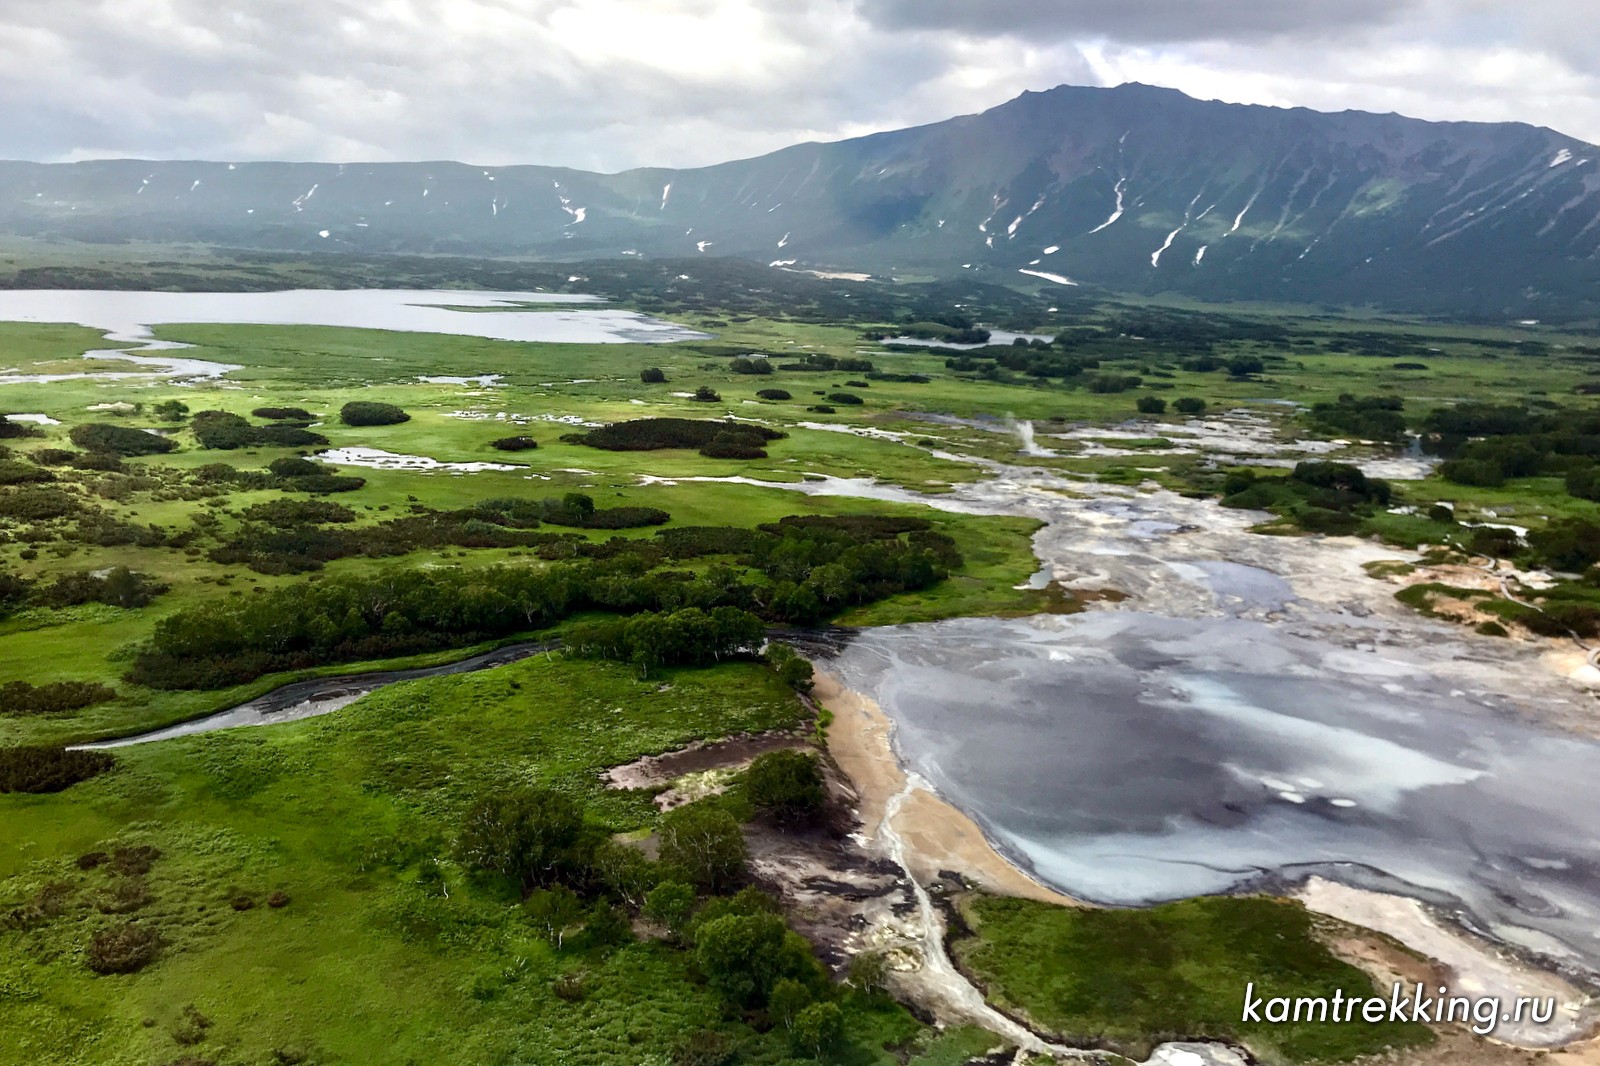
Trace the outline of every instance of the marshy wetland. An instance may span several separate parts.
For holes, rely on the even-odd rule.
[[[105,745],[113,761],[69,787],[0,794],[0,1026],[33,1062],[171,1062],[196,1045],[215,1061],[357,1061],[379,1036],[414,1059],[469,1053],[476,1061],[684,1062],[688,1046],[724,1047],[741,1062],[962,1063],[1006,1042],[1064,1058],[1086,1045],[1167,1063],[1344,1060],[1390,1048],[1418,1063],[1517,1053],[1449,1026],[1284,1034],[1239,1029],[1233,983],[1249,963],[1214,952],[1219,937],[1311,988],[1382,983],[1394,943],[1286,901],[1309,878],[1421,903],[1439,935],[1501,957],[1499,974],[1562,972],[1560,1038],[1518,1032],[1509,1042],[1585,1055],[1600,955],[1600,802],[1586,556],[1600,513],[1568,459],[1484,474],[1449,464],[1494,458],[1420,453],[1479,404],[1588,425],[1589,338],[1540,332],[1125,307],[1030,313],[1004,348],[886,348],[862,337],[905,321],[597,306],[573,294],[448,291],[249,293],[0,293],[0,412],[18,412],[0,443],[0,738],[17,751]],[[740,824],[779,903],[729,902],[739,879],[694,885],[695,920],[645,901],[654,885],[686,878],[658,850],[675,828],[647,790],[607,788],[608,770],[704,741],[780,734],[772,749],[814,748],[827,766],[828,815],[798,828],[752,800],[749,758],[697,769],[692,810]],[[971,889],[1091,902],[1078,937],[1130,906],[1150,922],[1090,988],[1153,989],[1172,952],[1192,952],[1173,1015],[1086,1035],[1049,1019],[1115,1015],[1114,998],[1086,991],[1059,1013],[1055,986],[985,961],[984,922],[1023,959],[1033,917],[992,909]],[[794,900],[804,884],[849,912],[789,979],[840,1019],[808,1047],[764,1000],[730,1001],[699,938],[710,924],[781,906],[797,928],[821,921]],[[508,884],[461,845],[464,822],[484,799],[534,786],[577,804],[592,851],[561,884]],[[152,929],[151,957],[124,975],[97,973],[97,935]],[[828,684],[804,699],[780,659],[754,655],[769,627],[814,659]],[[989,846],[1016,867],[1000,875],[923,860]],[[846,981],[851,955],[888,961]]]

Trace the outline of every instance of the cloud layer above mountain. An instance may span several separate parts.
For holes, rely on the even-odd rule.
[[[1591,0],[1340,0],[987,0],[322,0],[318,4],[225,0],[0,0],[0,157],[52,160],[117,156],[343,160],[454,158],[483,163],[539,162],[611,170],[642,164],[695,165],[755,154],[801,140],[839,138],[982,110],[1028,89],[1137,80],[1231,101],[1390,111],[1437,119],[1523,120],[1600,142],[1600,38],[1590,32]]]

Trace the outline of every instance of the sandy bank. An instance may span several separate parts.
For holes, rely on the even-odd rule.
[[[892,827],[904,847],[903,856],[911,874],[924,884],[939,880],[942,871],[955,871],[970,883],[992,893],[1072,906],[1084,905],[1036,881],[995,850],[977,824],[918,780],[909,780],[892,748],[892,723],[874,701],[842,685],[839,678],[820,669],[816,673],[815,699],[835,715],[828,732],[828,752],[857,789],[863,836],[871,847],[881,839],[886,809],[897,795]]]

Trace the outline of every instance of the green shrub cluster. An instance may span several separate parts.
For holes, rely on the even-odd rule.
[[[84,508],[82,501],[74,494],[61,488],[38,484],[24,484],[0,490],[0,518],[31,522],[46,521],[65,517],[81,512]]]
[[[707,665],[731,656],[754,653],[765,640],[765,627],[761,617],[736,607],[722,606],[707,611],[693,606],[670,612],[643,612],[624,619],[609,619],[583,623],[570,628],[566,638],[567,650],[579,656],[611,659],[636,665],[643,677],[658,667],[673,665]]]
[[[823,775],[816,756],[797,750],[785,749],[762,754],[753,761],[745,776],[745,796],[756,809],[782,824],[804,825],[817,823],[824,811],[826,798]]]
[[[26,681],[15,681],[0,685],[0,716],[27,717],[67,713],[112,700],[117,696],[112,688],[96,682],[54,682],[36,686]]]
[[[35,428],[25,423],[10,421],[4,414],[0,414],[0,439],[20,439],[41,435]]]
[[[252,505],[240,512],[240,517],[247,522],[260,522],[277,527],[286,527],[305,524],[350,523],[356,520],[356,513],[343,505],[327,501],[306,501],[290,499],[278,499]]]
[[[160,948],[160,936],[154,929],[131,921],[118,926],[97,932],[92,936],[86,951],[86,961],[91,970],[102,975],[135,973],[154,960]]]
[[[190,425],[201,447],[210,450],[233,450],[252,447],[305,447],[322,446],[329,443],[328,438],[299,426],[281,423],[264,426],[254,426],[242,416],[229,412],[217,410],[205,410],[195,414]]]
[[[1322,430],[1360,439],[1390,442],[1402,440],[1406,434],[1406,421],[1403,411],[1403,400],[1398,397],[1382,396],[1356,397],[1350,394],[1341,394],[1335,403],[1321,402],[1314,405],[1309,416],[1312,423]]]
[[[836,357],[821,353],[809,353],[798,362],[780,364],[777,369],[790,372],[853,372],[870,373],[875,369],[874,364],[869,360],[853,357]]]
[[[720,438],[726,441],[729,434],[756,441],[758,446],[785,437],[784,433],[751,423],[729,421],[674,418],[649,418],[608,424],[584,434],[571,434],[562,439],[592,447],[615,451],[632,451],[674,449],[705,449]]]
[[[38,605],[54,608],[64,608],[90,603],[99,603],[129,609],[147,606],[158,596],[168,590],[169,586],[159,580],[123,566],[117,566],[103,572],[82,571],[63,575],[50,583],[37,586],[32,593],[32,601]]]
[[[339,416],[342,423],[348,426],[378,426],[404,423],[410,420],[410,416],[401,408],[391,404],[369,401],[352,401],[342,406]]]
[[[71,750],[57,746],[23,746],[0,747],[0,793],[50,793],[62,791],[81,781],[87,780],[113,768],[116,762],[110,754],[96,750]]]
[[[1473,403],[1432,410],[1423,423],[1423,448],[1446,459],[1439,467],[1440,475],[1453,483],[1479,487],[1497,487],[1512,479],[1540,476],[1562,477],[1570,495],[1588,499],[1600,499],[1600,411],[1561,409],[1534,411],[1513,405]]]
[[[15,485],[30,483],[46,483],[56,481],[56,476],[48,470],[29,462],[0,456],[0,486]]]
[[[239,683],[267,673],[329,663],[393,657],[546,627],[582,610],[604,610],[624,614],[738,607],[772,623],[812,625],[843,609],[934,584],[962,562],[950,539],[929,529],[926,521],[878,516],[793,516],[756,530],[675,529],[658,538],[582,545],[590,558],[542,568],[403,571],[276,588],[247,598],[189,606],[162,619],[134,659],[129,680],[163,689],[214,688]],[[259,544],[273,545],[275,536],[301,536],[294,558],[312,558],[341,531],[299,526],[285,531],[258,524]],[[717,565],[700,574],[655,569],[664,561],[719,554],[737,548],[744,571]],[[483,524],[488,536],[552,537]],[[252,545],[238,544],[237,560],[248,561]],[[431,521],[440,516],[420,515],[396,522]]]
[[[176,441],[142,430],[102,423],[87,423],[75,426],[69,431],[69,437],[75,445],[89,452],[108,453],[126,457],[160,454],[174,451],[177,447]]]
[[[1359,468],[1349,464],[1314,460],[1300,462],[1286,477],[1261,477],[1248,470],[1230,471],[1224,484],[1222,504],[1227,507],[1268,510],[1292,520],[1309,532],[1343,535],[1355,533],[1360,527],[1363,519],[1389,503],[1393,492],[1390,485],[1381,479],[1367,477]]]

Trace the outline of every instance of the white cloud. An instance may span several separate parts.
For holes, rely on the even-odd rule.
[[[0,0],[0,156],[51,159],[115,155],[343,160],[458,158],[481,163],[539,162],[600,169],[707,164],[808,140],[842,137],[982,110],[1030,88],[1139,80],[1218,99],[1337,109],[1395,110],[1428,118],[1520,119],[1600,142],[1600,43],[1579,29],[1591,0],[1523,0],[1510,14],[1499,0],[1352,0],[1336,4],[1286,4],[1279,0],[1000,0],[985,4],[939,0],[324,0],[315,5],[246,0]]]

